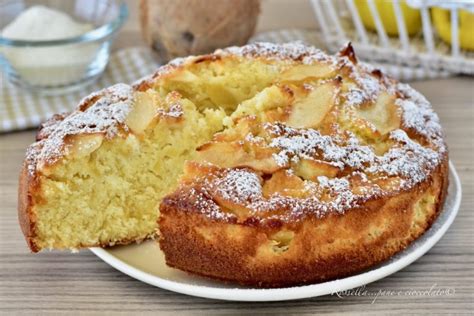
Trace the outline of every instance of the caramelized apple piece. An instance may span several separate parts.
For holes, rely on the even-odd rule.
[[[378,97],[374,104],[362,107],[356,110],[359,116],[373,124],[380,133],[384,135],[400,127],[400,122],[401,118],[399,109],[395,104],[395,96],[391,95],[387,93],[383,92]]]
[[[270,241],[271,239],[272,250],[277,253],[281,253],[286,251],[288,250],[295,235],[293,231],[285,230],[281,230],[269,237]]]
[[[126,119],[126,123],[133,133],[137,134],[141,134],[148,126],[154,118],[156,113],[156,106],[154,105],[153,96],[145,92],[138,92],[135,96],[131,111],[128,115]]]
[[[310,180],[314,181],[320,176],[325,176],[329,178],[335,177],[339,171],[338,168],[324,161],[315,160],[309,159],[302,159],[295,163],[292,164],[292,168],[296,175],[306,180]]]
[[[103,133],[94,133],[92,134],[83,134],[67,135],[64,140],[65,145],[64,148],[64,152],[66,157],[72,157],[75,159],[86,157],[92,153],[100,147],[105,137]],[[54,169],[50,163],[46,161],[42,160],[38,162],[37,169],[44,175],[49,176]]]
[[[200,163],[196,161],[186,161],[184,164],[183,170],[183,174],[180,180],[180,181],[187,182],[192,182],[200,178],[205,177],[219,170],[219,168],[213,165]]]
[[[280,170],[275,172],[270,179],[266,181],[263,187],[263,195],[268,198],[274,194],[278,194],[283,196],[298,197],[302,197],[305,193],[303,180],[289,171],[287,170]]]
[[[89,155],[101,146],[104,136],[102,133],[96,133],[94,134],[80,134],[68,136],[65,140],[67,153],[68,155],[72,155],[76,158],[84,157]]]
[[[249,167],[255,170],[261,171],[265,173],[271,173],[281,168],[276,162],[273,157],[273,149],[263,147],[242,142],[243,141],[238,141],[234,142],[210,142],[199,147],[198,149],[198,161],[203,162],[208,162],[218,166],[226,168],[243,167]]]
[[[197,148],[198,154],[197,161],[202,162],[208,162],[218,166],[228,168],[234,166],[235,163],[242,160],[243,155],[245,155],[245,151],[243,150],[242,145],[237,142],[209,142],[204,144]]]
[[[301,64],[303,65],[298,65],[287,70],[281,74],[281,81],[299,81],[307,79],[314,79],[327,78],[333,75],[335,71],[334,67],[328,64],[322,63],[310,65]]]
[[[287,123],[291,127],[301,128],[316,127],[324,118],[333,107],[340,89],[340,82],[336,80],[332,80],[314,88],[305,98],[296,101],[291,110]]]

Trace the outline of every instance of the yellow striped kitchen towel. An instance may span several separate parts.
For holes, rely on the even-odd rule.
[[[0,80],[0,133],[36,127],[55,113],[68,112],[74,109],[78,102],[85,96],[95,91],[119,82],[130,83],[154,72],[160,65],[153,58],[152,53],[147,47],[133,47],[118,51],[112,56],[104,74],[96,83],[81,90],[67,95],[46,97],[32,94],[8,82],[3,72]],[[279,43],[299,40],[323,49],[325,45],[317,31],[296,29],[287,29],[258,34],[252,38],[250,42],[265,41]],[[410,80],[431,78],[448,76],[448,73],[439,73],[424,69],[410,68],[386,64],[375,65],[390,75],[403,80]]]
[[[1,86],[0,94],[0,133],[5,132],[35,127],[56,113],[67,112],[72,110],[82,98],[92,92],[114,84],[118,82],[130,83],[140,78],[153,72],[159,66],[153,59],[152,54],[147,47],[134,47],[121,50],[113,54],[107,67],[103,75],[97,82],[78,91],[69,94],[57,96],[41,96],[29,93],[26,90],[9,83],[3,72],[0,83]]]

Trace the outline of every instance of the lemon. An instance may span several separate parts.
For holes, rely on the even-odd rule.
[[[469,12],[464,10],[459,10],[459,25],[458,29],[459,35],[459,43],[461,48],[468,50],[474,50],[474,13]],[[440,38],[447,43],[451,44],[451,15],[449,10],[438,8],[433,8],[431,11],[434,25],[437,32]]]
[[[393,1],[383,0],[374,0],[379,15],[387,34],[393,36],[399,35],[393,3]],[[420,11],[412,8],[407,5],[404,0],[400,2],[400,3],[405,25],[409,35],[415,35],[421,28],[421,18]],[[363,23],[366,28],[372,31],[376,30],[374,18],[372,16],[367,0],[355,0],[355,3]]]

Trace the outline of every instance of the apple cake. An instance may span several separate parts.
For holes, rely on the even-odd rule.
[[[173,60],[151,76],[131,86],[119,84],[86,97],[72,113],[55,116],[41,127],[36,140],[28,149],[20,177],[19,200],[19,219],[29,247],[35,252],[45,249],[77,249],[85,247],[124,244],[156,237],[169,266],[207,277],[260,287],[277,287],[324,281],[353,274],[389,258],[425,232],[441,211],[448,185],[448,153],[438,118],[425,98],[410,87],[384,75],[381,71],[358,61],[350,44],[333,57],[301,43],[280,44],[258,43],[219,50],[212,54]]]

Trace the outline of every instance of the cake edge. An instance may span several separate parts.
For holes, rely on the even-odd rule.
[[[253,276],[254,271],[242,269],[243,257],[250,255],[234,249],[228,252],[224,247],[224,241],[219,239],[219,243],[213,244],[203,242],[197,234],[187,234],[194,227],[200,227],[201,222],[205,225],[210,222],[203,214],[195,213],[188,214],[189,219],[188,223],[180,219],[173,218],[176,227],[171,227],[165,223],[168,212],[172,216],[182,212],[178,210],[168,210],[162,207],[159,221],[160,225],[160,237],[157,241],[165,255],[166,262],[168,266],[175,268],[210,279],[220,280],[228,283],[267,288],[287,287],[324,282],[356,274],[385,261],[405,249],[429,230],[443,210],[449,186],[449,163],[448,154],[446,153],[442,162],[426,180],[409,190],[412,194],[420,194],[420,188],[430,189],[435,177],[441,181],[433,214],[423,223],[425,227],[405,240],[398,238],[397,247],[389,250],[381,256],[375,250],[371,250],[364,247],[357,249],[364,249],[363,253],[359,254],[359,258],[352,257],[344,258],[335,257],[323,258],[319,266],[304,275],[298,271],[308,269],[303,260],[288,261],[284,268],[277,265],[273,266],[267,271],[280,276],[278,280],[270,281],[271,277],[267,276],[259,278]],[[247,229],[253,229],[255,235],[265,233],[266,227],[242,226]],[[247,241],[250,249],[253,243],[261,242],[258,237],[253,241]],[[234,224],[216,222],[211,225],[236,225]],[[346,269],[340,267],[349,266],[346,259],[350,259],[351,267]],[[217,266],[215,262],[224,263],[225,267]],[[207,253],[213,253],[212,258],[205,257]],[[259,271],[266,271],[263,263]],[[212,266],[204,267],[208,262],[212,262]],[[375,258],[371,261],[363,261],[370,257]],[[227,256],[231,251],[235,257]],[[178,249],[181,247],[189,247],[189,249]],[[406,210],[397,210],[406,214]],[[280,275],[288,275],[282,279]],[[414,208],[414,202],[409,205]],[[172,240],[166,240],[170,235]],[[193,249],[192,253],[186,250]],[[285,269],[292,272],[288,274]]]

